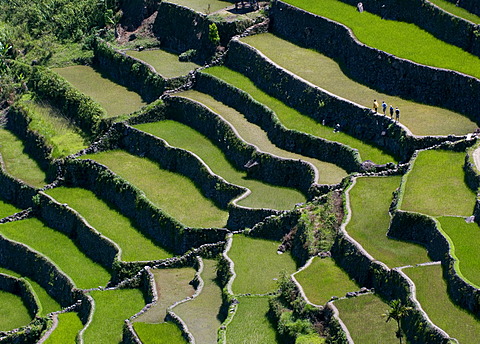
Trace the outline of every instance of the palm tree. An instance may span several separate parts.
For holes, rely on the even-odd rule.
[[[394,300],[388,305],[390,305],[390,309],[384,314],[382,315],[387,317],[386,322],[388,322],[392,319],[396,321],[397,323],[398,328],[396,332],[396,337],[399,338],[400,344],[402,344],[402,340],[403,334],[401,329],[400,324],[401,319],[405,317],[412,308],[413,307],[404,306],[406,305],[402,304],[401,300],[397,299],[398,300]]]

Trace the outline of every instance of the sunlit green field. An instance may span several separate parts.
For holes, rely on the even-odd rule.
[[[3,201],[0,198],[0,219],[16,213],[20,211],[21,210],[17,208],[9,203],[7,203]]]
[[[44,343],[47,344],[76,344],[76,338],[79,332],[83,327],[83,325],[77,313],[73,312],[67,312],[69,313],[58,314],[58,326],[46,340]]]
[[[453,3],[445,0],[428,0],[431,2],[446,11],[457,16],[470,21],[474,23],[479,24],[480,22],[480,17],[459,6],[457,6]]]
[[[27,325],[32,319],[20,296],[1,290],[0,291],[0,331],[7,331],[23,326]]]
[[[167,322],[159,324],[151,324],[135,322],[134,325],[135,332],[136,332],[143,344],[187,344],[187,342],[182,335],[181,331],[177,325],[171,322]]]
[[[137,125],[134,127],[164,139],[171,145],[177,147],[182,148],[194,153],[202,159],[212,170],[216,174],[226,179],[228,182],[248,188],[252,193],[237,203],[243,206],[257,208],[266,208],[284,210],[292,209],[296,203],[301,203],[306,201],[305,197],[297,190],[284,187],[270,185],[254,179],[248,179],[246,173],[235,169],[232,165],[226,158],[224,153],[207,138],[195,130],[181,123],[169,120]]]

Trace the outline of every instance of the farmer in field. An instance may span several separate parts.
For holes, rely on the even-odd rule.
[[[378,108],[379,106],[378,101],[377,103],[376,99],[374,99],[373,106],[373,108],[376,114],[378,112]]]
[[[395,111],[395,113],[396,121],[398,122],[400,118],[400,109],[399,111],[398,106]]]
[[[391,105],[389,110],[390,112],[390,116],[393,121],[394,112],[394,109],[392,105]]]
[[[386,105],[385,101],[382,101],[382,106],[383,114],[386,115],[387,103]]]

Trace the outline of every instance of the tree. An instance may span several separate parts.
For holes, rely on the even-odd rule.
[[[209,25],[209,38],[212,43],[217,47],[220,42],[220,37],[218,31],[217,25],[214,23],[213,23]]]
[[[388,322],[392,319],[396,321],[397,323],[397,327],[396,336],[399,340],[401,344],[402,344],[402,340],[403,334],[400,325],[401,319],[402,319],[407,315],[410,310],[412,310],[412,307],[404,306],[406,305],[402,304],[401,300],[397,299],[398,300],[394,300],[388,305],[390,305],[390,309],[384,314],[382,315],[387,317],[386,322]]]

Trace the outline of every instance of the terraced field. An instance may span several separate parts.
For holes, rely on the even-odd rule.
[[[293,189],[270,185],[254,179],[248,179],[246,173],[236,170],[226,158],[223,152],[204,136],[186,125],[170,120],[160,121],[160,122],[140,124],[135,126],[136,128],[152,134],[165,140],[172,146],[182,148],[194,153],[202,159],[212,170],[216,174],[224,178],[231,183],[248,188],[252,193],[236,203],[245,207],[277,209],[281,210],[286,209],[290,209],[297,203],[305,202],[305,197],[298,191]]]
[[[2,320],[0,323],[0,331],[8,331],[28,324],[32,319],[20,296],[1,290],[0,291],[0,317]]]
[[[196,91],[191,90],[179,94],[182,96],[196,101],[206,106],[218,114],[232,126],[237,132],[240,137],[247,142],[255,146],[260,150],[283,158],[304,160],[315,166],[319,174],[318,183],[323,184],[332,184],[340,182],[347,174],[344,170],[333,164],[324,162],[319,160],[307,157],[281,149],[271,143],[264,131],[256,125],[247,121],[245,117],[237,111],[217,101],[209,95]]]
[[[76,313],[72,312],[60,314],[58,316],[58,325],[45,341],[44,344],[59,344],[63,343],[67,344],[71,344],[75,343],[77,335],[84,326],[81,322]]]
[[[379,92],[350,79],[342,70],[340,65],[333,60],[313,50],[300,47],[270,33],[243,38],[242,41],[254,47],[264,54],[275,63],[308,81],[336,95],[372,109],[373,100],[384,101],[390,106],[397,107],[401,110],[401,121],[414,135],[446,135],[453,134],[462,135],[473,131],[478,127],[473,121],[460,114],[444,109],[417,103],[404,99]],[[375,152],[374,148],[364,144],[359,144],[346,135],[341,136],[337,140],[358,149],[363,158],[372,160],[380,164],[389,156],[381,156],[373,155],[374,159],[368,157]],[[318,124],[313,127],[318,134],[310,133],[333,140],[331,129],[328,136],[324,136],[328,130]],[[299,130],[310,132],[313,128],[309,124],[292,123],[293,118],[287,122],[285,118],[285,124],[288,128],[291,125],[300,126]],[[281,120],[287,116],[279,114]],[[298,61],[309,61],[304,63]]]
[[[17,208],[10,204],[5,202],[0,199],[0,219],[9,216],[21,210]]]

